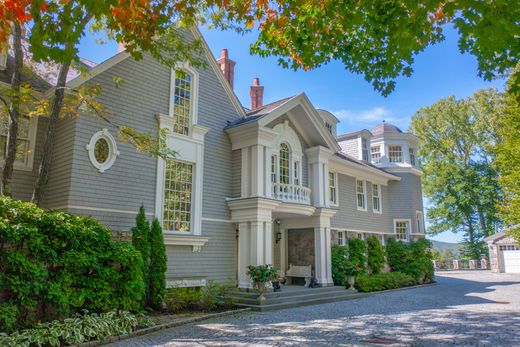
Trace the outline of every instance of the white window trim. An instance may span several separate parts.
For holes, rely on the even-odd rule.
[[[117,148],[117,144],[114,137],[110,133],[106,128],[105,128],[100,131],[96,132],[91,138],[89,143],[86,146],[91,164],[101,173],[105,172],[107,170],[112,167],[120,153]],[[96,142],[100,139],[105,139],[109,147],[109,151],[107,160],[103,163],[99,163],[95,157],[94,151]]]
[[[358,139],[358,149],[359,153],[358,158],[359,160],[367,162],[371,162],[371,143],[370,139],[362,136],[359,136]],[[366,161],[363,157],[363,140],[365,140],[367,144],[367,159]]]
[[[335,193],[335,201],[331,201],[330,196],[330,190],[329,193],[329,205],[334,207],[338,207],[339,205],[339,191],[338,174],[337,172],[329,171],[330,174],[331,172],[334,176],[335,188],[336,195]],[[330,189],[330,182],[328,182],[327,187],[329,191]]]
[[[347,240],[347,232],[342,230],[337,230],[338,240],[338,245],[345,246],[346,246]],[[340,245],[339,239],[340,240],[342,241]],[[341,234],[341,238],[340,236]]]
[[[391,164],[403,164],[406,162],[405,159],[405,154],[404,150],[405,150],[404,146],[400,144],[388,144],[388,162]],[[391,152],[390,148],[393,147],[399,147],[402,149],[400,150],[401,156],[400,154],[401,160],[399,161],[391,161]]]
[[[417,166],[417,153],[415,148],[409,147],[408,152],[409,158],[409,162],[411,166]],[[412,154],[414,159],[412,164],[412,161]]]
[[[15,160],[14,165],[14,170],[27,171],[33,171],[34,157],[36,144],[38,117],[34,116],[35,117],[30,117],[29,130],[28,139],[29,137],[29,148],[27,154],[27,158],[26,163],[22,163],[19,161]],[[0,159],[0,165],[4,166],[3,165],[5,161]]]
[[[409,242],[410,240],[410,235],[411,231],[410,229],[412,228],[411,219],[393,219],[394,233],[395,237],[397,241],[402,241]],[[408,228],[405,239],[401,239],[397,238],[396,223],[397,222],[408,222]]]
[[[367,200],[367,191],[366,182],[365,180],[357,179],[356,177],[356,182],[355,191],[356,195],[355,198],[357,209],[358,211],[362,211],[366,212],[367,210],[368,203]],[[363,183],[364,206],[364,208],[360,207],[359,208],[357,197],[358,194],[357,189],[358,181],[364,182]]]
[[[198,113],[199,91],[199,75],[198,71],[192,68],[188,62],[183,63],[176,63],[174,68],[171,69],[170,84],[169,107],[169,116],[173,119],[174,106],[173,97],[175,90],[175,74],[176,70],[182,70],[190,74],[191,76],[190,113],[190,125],[189,136],[191,136],[192,128],[193,125],[197,124],[198,120]],[[177,135],[184,136],[186,135],[178,134]]]
[[[418,210],[416,212],[416,221],[417,233],[424,234],[425,232],[425,226],[424,215],[422,211]],[[419,217],[420,215],[420,219]]]
[[[373,199],[372,202],[372,207],[373,213],[383,214],[382,213],[382,198],[381,185],[372,183],[372,199],[376,196],[379,200],[379,209],[374,209]],[[378,186],[378,194],[379,195],[375,196],[374,193],[373,185]]]
[[[277,159],[277,183],[280,183],[280,147],[282,143],[288,144],[289,149],[289,184],[294,184],[294,163],[299,161],[299,176],[300,182],[299,186],[303,186],[303,153],[301,143],[297,134],[289,124],[287,120],[285,122],[275,126],[272,130],[279,134],[273,142],[272,153],[276,155]],[[271,174],[271,170],[269,167],[269,175]]]

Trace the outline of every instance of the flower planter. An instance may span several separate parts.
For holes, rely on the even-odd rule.
[[[354,287],[355,280],[355,276],[347,276],[347,281],[348,285],[347,289],[350,290],[357,291]]]

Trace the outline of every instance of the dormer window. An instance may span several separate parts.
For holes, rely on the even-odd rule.
[[[388,154],[389,162],[394,163],[402,163],[403,161],[402,148],[400,145],[392,145],[388,146],[389,153]]]
[[[413,148],[410,148],[409,151],[410,163],[413,167],[414,166],[416,165],[415,152]]]
[[[325,125],[328,131],[332,134],[333,134],[333,132],[332,125],[330,123],[326,122],[325,121]]]
[[[368,139],[364,138],[361,139],[362,155],[362,160],[367,161],[368,163],[369,159],[368,152],[369,144]]]
[[[372,146],[371,149],[371,155],[372,163],[377,164],[381,163],[381,152],[380,150],[381,146],[379,145],[375,146]]]
[[[192,76],[187,72],[183,70],[176,70],[175,72],[173,100],[173,132],[184,135],[188,135],[191,121],[192,105]]]

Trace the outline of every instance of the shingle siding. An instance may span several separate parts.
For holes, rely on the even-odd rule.
[[[356,136],[355,138],[343,140],[340,142],[338,142],[341,148],[342,152],[355,158],[359,158],[359,140]]]

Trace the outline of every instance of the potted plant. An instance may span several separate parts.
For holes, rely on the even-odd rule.
[[[249,265],[247,273],[253,283],[253,287],[259,294],[258,300],[266,300],[264,295],[268,288],[272,287],[272,281],[277,278],[277,270],[269,264],[264,265]]]

